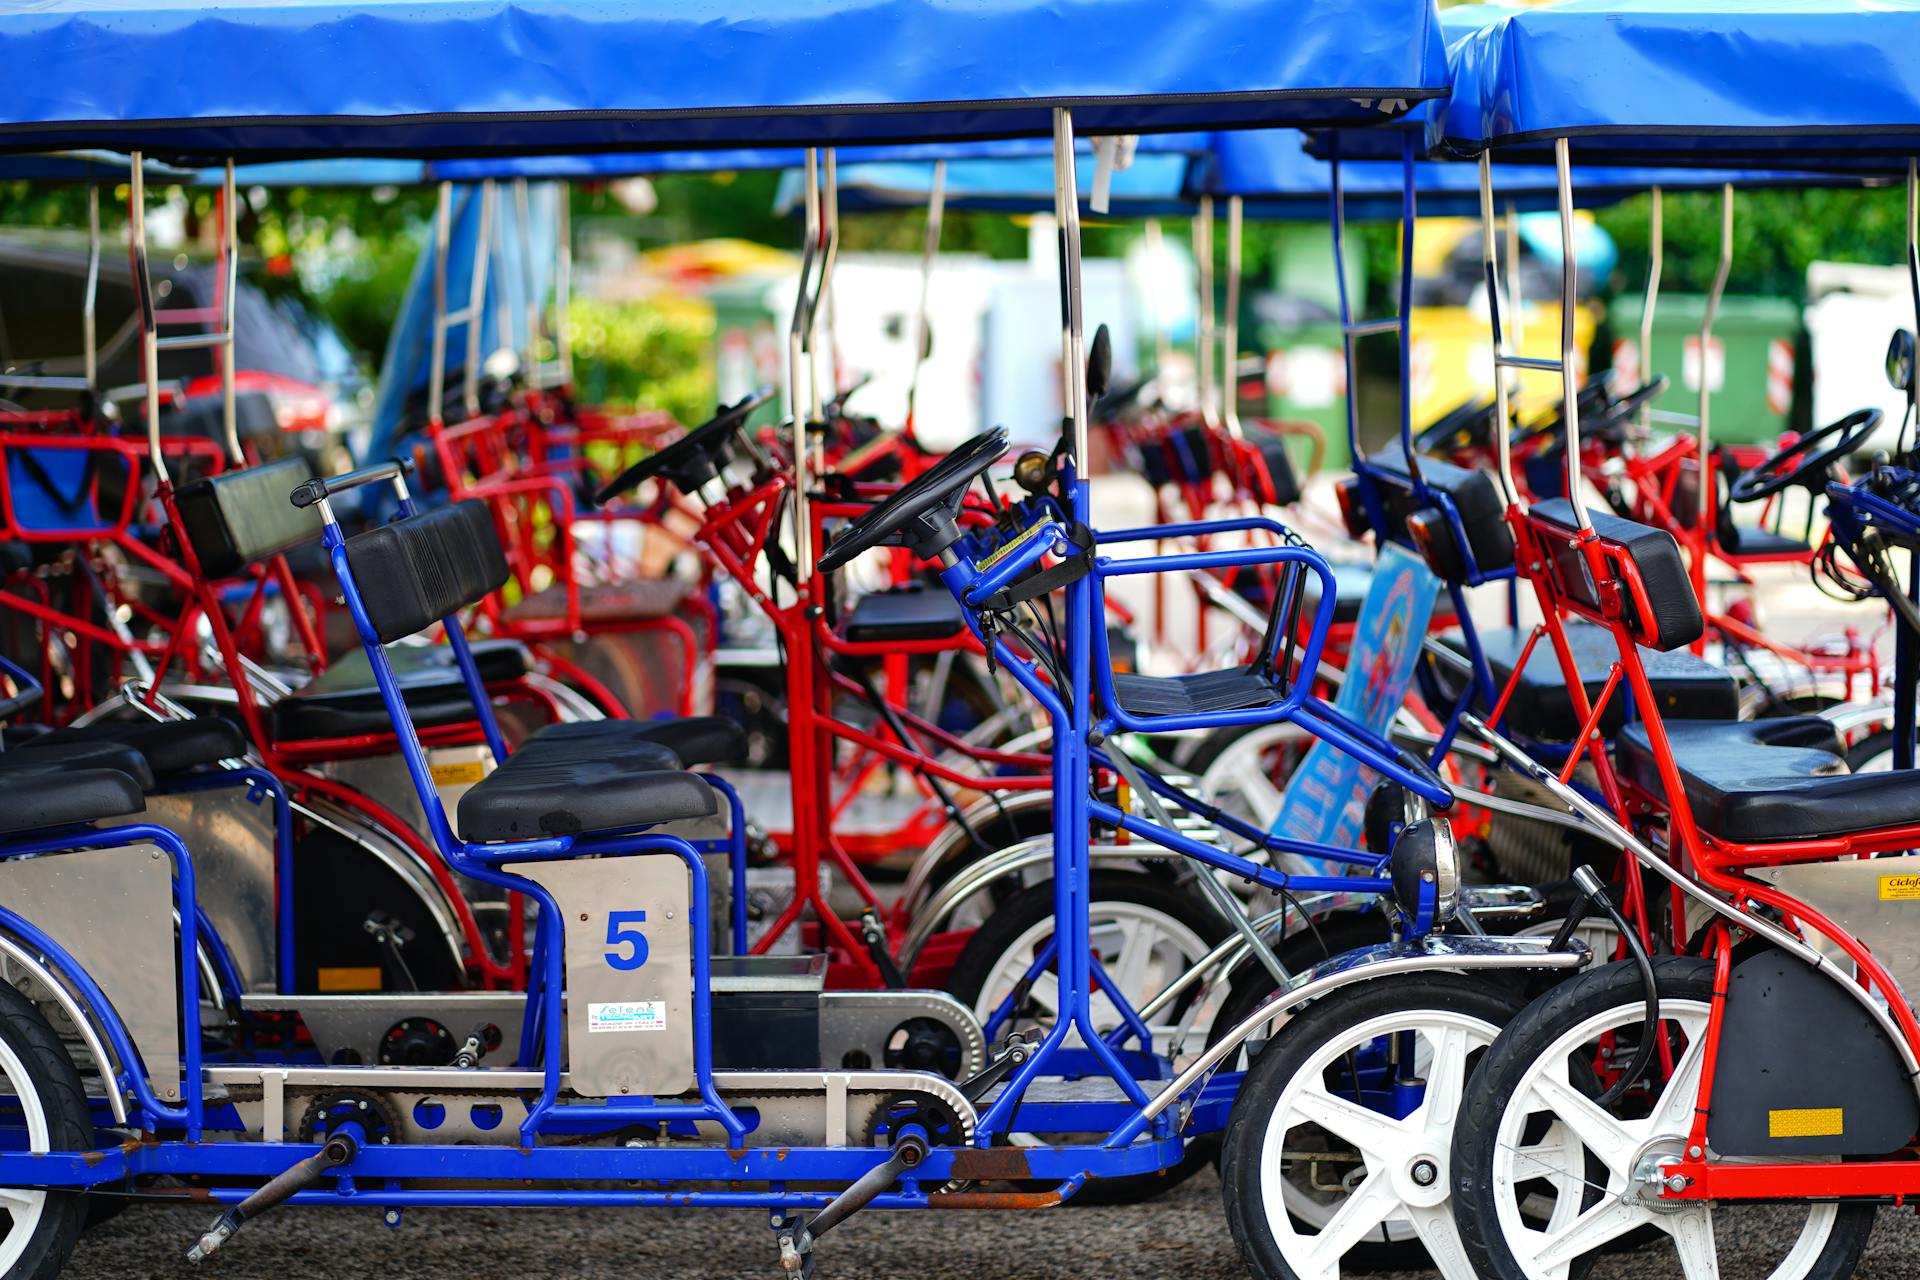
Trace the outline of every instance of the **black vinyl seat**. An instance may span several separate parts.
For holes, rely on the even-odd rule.
[[[273,705],[270,726],[277,741],[294,741],[384,733],[392,728],[365,650],[351,650],[332,663],[323,675]],[[418,727],[436,727],[471,720],[476,715],[450,646],[395,644],[385,650]],[[490,684],[521,679],[528,671],[526,647],[512,640],[487,640],[470,646],[483,681]]]
[[[1458,513],[1478,570],[1484,574],[1505,569],[1513,565],[1514,547],[1512,533],[1505,519],[1505,503],[1490,472],[1466,468],[1423,454],[1418,463],[1422,481],[1430,489],[1446,495]],[[1366,460],[1399,488],[1400,495],[1387,494],[1388,517],[1401,522],[1413,511],[1411,470],[1406,451],[1397,442]]]
[[[1659,650],[1671,651],[1691,644],[1705,632],[1704,616],[1684,559],[1671,532],[1629,520],[1600,509],[1588,509],[1592,529],[1599,538],[1621,546],[1638,571],[1653,616],[1635,620],[1640,634]],[[1571,503],[1563,497],[1535,503],[1528,513],[1569,534],[1580,527]],[[1582,565],[1567,572],[1569,582],[1582,580],[1586,571]],[[1569,554],[1563,547],[1555,555]]]
[[[158,783],[146,756],[133,747],[115,741],[77,741],[0,752],[0,776],[30,776],[51,779],[54,786],[70,772],[109,770],[125,774],[141,791],[152,790]]]
[[[1812,549],[1807,540],[1760,526],[1743,525],[1727,522],[1720,531],[1719,544],[1723,551],[1735,555],[1761,557],[1797,558],[1811,555]]]
[[[1707,834],[1737,844],[1804,840],[1920,823],[1920,771],[1848,774],[1834,725],[1817,717],[1790,717],[1742,722],[1678,722],[1665,726],[1697,825]],[[1645,727],[1636,723],[1621,733],[1618,756],[1625,773],[1636,785],[1654,795],[1665,795]]]
[[[883,643],[903,641],[943,640],[958,636],[965,628],[965,621],[959,601],[945,588],[934,589],[921,582],[864,594],[851,606],[845,626],[845,640],[855,643]]]
[[[656,767],[673,769],[739,763],[746,758],[749,743],[740,724],[722,715],[644,720],[606,720],[557,723],[539,730],[516,755],[539,743],[575,744],[595,750],[607,746],[624,749],[650,746],[671,762]]]
[[[1734,720],[1739,714],[1739,690],[1733,676],[1686,651],[1662,652],[1640,646],[1639,653],[1663,718],[1681,720]],[[1578,736],[1579,722],[1571,694],[1550,639],[1543,636],[1535,645],[1502,719],[1536,741],[1566,743]],[[1566,628],[1567,641],[1590,703],[1599,696],[1619,652],[1611,633],[1595,624],[1573,621]],[[1506,688],[1531,633],[1529,629],[1491,628],[1480,633],[1481,646],[1498,689]],[[1432,648],[1443,693],[1456,699],[1471,677],[1471,667],[1462,633],[1455,631],[1442,634]],[[1599,726],[1602,736],[1613,737],[1624,727],[1629,700],[1624,682],[1603,711]],[[1477,707],[1483,716],[1492,708]]]
[[[78,743],[117,743],[131,748],[144,757],[155,776],[161,779],[245,755],[248,746],[240,727],[223,718],[208,715],[189,719],[163,721],[122,719],[98,721],[85,726],[60,728],[27,736],[10,729],[3,738],[8,749],[40,751],[59,745]]]
[[[134,815],[145,811],[143,790],[138,780],[118,768],[68,767],[56,769],[0,768],[0,833],[18,833]]]
[[[1244,666],[1225,670],[1161,677],[1129,673],[1114,673],[1114,693],[1123,710],[1136,717],[1188,715],[1198,712],[1216,712],[1258,709],[1280,705],[1282,697],[1275,685],[1257,669]]]
[[[718,812],[714,790],[700,776],[678,770],[636,767],[633,758],[586,756],[542,759],[538,751],[513,755],[504,765],[464,793],[457,808],[460,836],[471,842],[521,841],[551,836],[614,832],[670,821],[708,817]]]

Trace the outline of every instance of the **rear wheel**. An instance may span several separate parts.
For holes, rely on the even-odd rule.
[[[11,1099],[4,1122],[8,1150],[37,1152],[82,1151],[92,1146],[93,1134],[90,1112],[76,1068],[55,1033],[34,1005],[12,987],[0,983],[0,1089]],[[64,1267],[86,1223],[85,1198],[79,1192],[0,1188],[4,1235],[0,1240],[0,1275],[12,1280],[52,1277]]]
[[[1654,1229],[1666,1244],[1636,1260],[1635,1275],[1763,1280],[1842,1280],[1853,1273],[1866,1247],[1875,1209],[1863,1203],[1674,1204],[1644,1190],[1645,1159],[1683,1151],[1698,1097],[1713,976],[1712,964],[1692,957],[1655,960],[1661,1034],[1671,1047],[1673,1070],[1662,1077],[1655,1055],[1654,1077],[1604,1109],[1594,1101],[1601,1083],[1594,1064],[1631,1058],[1630,1044],[1643,1032],[1646,1004],[1641,978],[1632,962],[1612,964],[1567,982],[1517,1014],[1471,1079],[1455,1130],[1451,1158],[1455,1213],[1463,1244],[1477,1274],[1499,1280],[1557,1280],[1584,1275],[1599,1250],[1632,1233]]]
[[[1456,1106],[1472,1069],[1522,1003],[1504,988],[1452,974],[1431,973],[1367,982],[1334,991],[1294,1016],[1254,1060],[1233,1108],[1222,1159],[1223,1194],[1232,1234],[1252,1274],[1265,1280],[1335,1280],[1343,1267],[1439,1270],[1449,1280],[1474,1280],[1462,1256],[1448,1203],[1447,1156]]]

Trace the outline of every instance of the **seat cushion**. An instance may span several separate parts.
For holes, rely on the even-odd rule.
[[[0,770],[0,832],[17,833],[138,814],[145,809],[141,785],[133,777],[115,768],[65,768],[44,772],[31,769]]]
[[[545,740],[599,746],[608,745],[633,746],[644,744],[673,761],[656,767],[679,768],[738,763],[746,758],[748,743],[744,730],[734,721],[721,715],[640,720],[602,720],[555,724],[539,730],[531,741]]]
[[[1812,548],[1805,540],[1758,526],[1751,526],[1728,522],[1721,530],[1719,544],[1722,550],[1739,556],[1790,559],[1803,559],[1811,556]]]
[[[851,607],[845,627],[845,640],[856,643],[884,643],[888,642],[950,639],[966,628],[961,604],[947,589],[917,583],[862,595]]]
[[[1739,691],[1731,674],[1685,651],[1664,653],[1641,646],[1639,653],[1663,719],[1732,720],[1739,715]],[[1580,726],[1569,689],[1550,640],[1543,636],[1532,652],[1503,717],[1503,730],[1536,741],[1562,743],[1574,741]],[[1575,621],[1567,626],[1567,642],[1590,702],[1598,697],[1619,651],[1611,634],[1600,626]],[[1480,632],[1481,645],[1497,687],[1504,690],[1531,633],[1529,629],[1491,628]],[[1436,656],[1442,688],[1449,698],[1457,697],[1471,677],[1464,636],[1456,631],[1440,635]],[[1614,737],[1626,723],[1627,691],[1623,683],[1601,714],[1600,729],[1604,737]],[[1478,707],[1483,715],[1492,708]]]
[[[1644,640],[1657,649],[1670,650],[1690,645],[1704,633],[1704,618],[1679,546],[1670,532],[1632,521],[1595,508],[1588,508],[1593,531],[1603,540],[1620,545],[1638,569],[1653,615],[1641,621]],[[1529,513],[1564,531],[1572,532],[1579,527],[1570,502],[1562,497],[1534,504]],[[1567,566],[1561,577],[1570,585],[1585,581],[1585,566]],[[1590,607],[1598,602],[1585,600]]]
[[[151,790],[156,784],[155,775],[145,756],[131,746],[109,740],[68,742],[0,752],[0,775],[61,776],[70,771],[110,770],[129,776],[141,790]]]
[[[679,770],[685,765],[671,748],[651,738],[645,732],[648,721],[607,720],[556,723],[541,728],[513,751],[513,758],[548,763],[598,759],[616,760],[636,769]]]
[[[364,650],[351,651],[329,665],[327,673],[273,705],[270,726],[277,741],[293,741],[388,732],[392,727]],[[396,645],[386,648],[416,727],[437,727],[477,718],[463,681],[449,646]],[[489,684],[517,679],[526,674],[528,662],[526,649],[514,641],[482,641],[470,646],[483,679]]]
[[[664,618],[674,614],[693,589],[693,584],[678,578],[661,578],[583,587],[580,591],[581,620],[587,622],[616,622]],[[505,610],[503,616],[509,620],[532,620],[562,618],[566,617],[567,595],[564,584],[550,587],[534,595],[525,597]]]
[[[635,769],[622,760],[593,758],[540,759],[538,753],[518,754],[462,795],[457,809],[461,837],[476,842],[531,840],[549,836],[620,831],[662,822],[711,816],[717,809],[714,791],[698,775],[674,770]]]
[[[1817,717],[1794,717],[1743,722],[1678,722],[1665,726],[1697,825],[1707,834],[1729,842],[1750,843],[1815,839],[1920,822],[1920,774],[1915,771],[1849,774],[1833,724]],[[1644,726],[1632,725],[1621,734],[1618,756],[1624,772],[1636,785],[1654,795],[1665,795]]]
[[[1225,670],[1164,677],[1119,672],[1113,676],[1116,696],[1123,709],[1136,717],[1186,715],[1195,713],[1254,709],[1279,705],[1280,695],[1271,683],[1259,673],[1245,666]]]
[[[34,737],[25,745],[36,750],[66,742],[115,742],[135,749],[146,759],[155,777],[161,778],[244,755],[248,745],[241,729],[230,721],[212,715],[189,719],[164,721],[123,719],[96,722],[85,726],[57,729]]]

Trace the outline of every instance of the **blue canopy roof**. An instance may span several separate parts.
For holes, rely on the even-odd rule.
[[[1208,191],[1217,196],[1240,195],[1250,218],[1314,220],[1327,217],[1332,165],[1302,147],[1302,135],[1296,130],[1227,131],[1215,135]],[[1831,176],[1793,171],[1751,171],[1720,169],[1607,167],[1575,169],[1570,178],[1577,207],[1602,208],[1659,186],[1669,190],[1714,189],[1729,182],[1742,187],[1816,185],[1835,181]],[[1356,222],[1400,217],[1403,179],[1400,162],[1369,159],[1340,163],[1346,216]],[[1477,217],[1480,212],[1478,166],[1417,160],[1414,175],[1418,212],[1424,215]],[[1495,164],[1491,177],[1498,208],[1535,212],[1557,208],[1557,177],[1551,165]]]
[[[1920,0],[1567,0],[1541,9],[1483,8],[1484,22],[1451,46],[1456,88],[1434,131],[1434,141],[1455,154],[1472,155],[1490,146],[1501,156],[1550,156],[1554,138],[1567,137],[1573,157],[1587,163],[1697,163],[1851,167],[1898,171],[1920,144]]]
[[[0,78],[0,150],[145,149],[167,158],[552,154],[663,148],[874,144],[1048,134],[1052,107],[1073,107],[1078,128],[1089,133],[1221,128],[1294,121],[1361,122],[1385,118],[1446,90],[1448,71],[1432,0],[1204,0],[1173,6],[1158,0],[403,0],[231,0],[210,9],[193,0],[38,0],[0,10],[0,36],[15,74]]]
[[[1053,207],[1053,170],[1050,158],[961,159],[947,163],[944,200],[947,208],[1009,213],[1049,210]],[[1201,158],[1178,153],[1137,154],[1128,168],[1116,170],[1109,178],[1110,213],[1142,217],[1191,212],[1193,202],[1186,195],[1193,181],[1188,170]],[[838,201],[842,212],[872,211],[926,206],[931,196],[933,165],[927,162],[876,162],[837,166]],[[790,168],[783,176],[775,201],[776,212],[796,213],[804,197],[804,175]],[[1083,164],[1075,169],[1083,199],[1094,188],[1094,166]]]
[[[92,151],[43,154],[0,155],[0,180],[27,180],[39,182],[115,184],[129,180],[129,163],[125,157],[107,152]],[[149,160],[142,165],[145,178],[151,182],[181,182],[193,180],[190,172]]]

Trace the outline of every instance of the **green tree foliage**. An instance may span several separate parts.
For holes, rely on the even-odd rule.
[[[711,309],[697,304],[614,303],[576,297],[569,313],[576,383],[585,402],[623,408],[641,407],[667,410],[683,423],[702,422],[712,411],[714,321]]]

